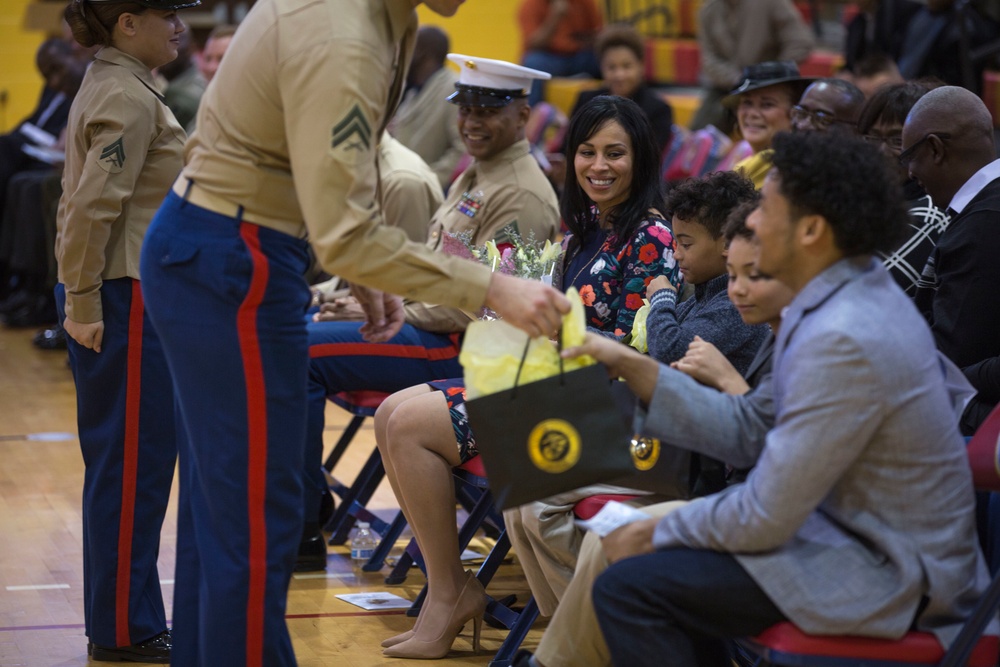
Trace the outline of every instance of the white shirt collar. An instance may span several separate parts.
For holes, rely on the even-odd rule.
[[[971,178],[966,181],[953,197],[948,207],[957,214],[962,212],[965,207],[975,198],[984,187],[994,180],[1000,178],[1000,158],[988,164],[975,173]]]

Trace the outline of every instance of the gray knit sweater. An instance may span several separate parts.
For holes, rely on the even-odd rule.
[[[680,304],[676,303],[677,295],[672,290],[664,289],[655,293],[650,303],[650,311],[647,321],[647,337],[650,356],[662,363],[669,363],[681,359],[696,335],[718,348],[741,374],[745,373],[769,330],[766,325],[748,325],[743,322],[737,310],[730,301],[726,292],[728,276],[724,274],[696,286],[694,296]]]

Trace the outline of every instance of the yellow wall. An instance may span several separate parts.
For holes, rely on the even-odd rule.
[[[46,35],[38,31],[26,31],[22,28],[25,9],[31,0],[0,0],[0,93],[7,91],[7,107],[0,106],[0,133],[8,131],[33,110],[41,90],[42,81],[34,65],[34,54]],[[520,0],[471,0],[462,5],[455,17],[447,18],[440,17],[422,6],[418,10],[421,22],[437,25],[449,33],[453,52],[518,62],[521,54],[521,42],[515,16]]]
[[[0,133],[7,132],[34,109],[41,91],[42,80],[34,64],[35,53],[45,36],[42,32],[23,30],[22,25],[25,8],[31,0],[0,0],[0,95],[6,91],[7,104],[0,106]]]
[[[521,39],[516,17],[519,0],[467,0],[459,9],[456,15],[450,18],[443,18],[421,5],[417,10],[422,24],[438,25],[450,35],[452,52],[476,56],[519,62],[521,54]]]

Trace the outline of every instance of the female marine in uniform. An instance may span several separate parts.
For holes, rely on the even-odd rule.
[[[185,135],[158,93],[150,70],[176,59],[179,34],[185,29],[175,9],[199,4],[197,0],[73,0],[64,13],[76,40],[84,46],[102,45],[71,108],[56,249],[59,271],[57,302],[69,340],[69,355],[77,390],[79,437],[85,464],[83,507],[85,621],[90,653],[95,660],[168,663],[171,649],[156,564],[161,528],[167,505],[176,457],[172,387],[163,354],[145,312],[139,280],[139,253],[147,226],[183,164],[182,151]]]

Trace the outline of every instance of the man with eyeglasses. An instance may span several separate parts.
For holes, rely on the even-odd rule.
[[[996,160],[992,116],[978,96],[960,87],[948,86],[930,91],[915,103],[903,126],[900,162],[922,185],[938,206],[947,208],[953,219],[939,240],[922,273],[915,298],[917,306],[929,322],[939,350],[958,365],[979,393],[965,410],[961,425],[964,433],[969,436],[1000,399],[1000,313],[997,292],[1000,287],[1000,177],[1000,160]]]
[[[857,121],[865,101],[863,93],[855,86],[846,80],[834,78],[815,80],[803,93],[798,104],[792,107],[791,114],[792,126],[795,131],[830,131],[845,132],[853,135],[857,133]]]

